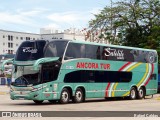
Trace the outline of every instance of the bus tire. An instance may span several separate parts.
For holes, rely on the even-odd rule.
[[[76,103],[80,103],[84,101],[84,94],[81,88],[77,88],[75,94],[73,98],[73,102]]]
[[[69,102],[70,98],[70,94],[67,88],[63,88],[63,90],[62,90],[59,102],[62,104],[65,104]]]
[[[138,92],[138,99],[143,99],[145,96],[145,89],[142,87],[141,86]]]
[[[132,87],[130,91],[130,96],[129,96],[131,100],[133,100],[137,98],[137,91],[135,87]]]
[[[43,100],[32,100],[37,104],[42,104],[43,102]]]

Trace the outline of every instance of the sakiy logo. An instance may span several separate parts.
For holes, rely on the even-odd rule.
[[[113,56],[118,58],[116,59],[124,59],[124,55],[123,50],[112,49],[110,48],[105,48],[105,54],[103,55],[108,56]]]
[[[24,47],[23,50],[23,52],[28,53],[37,53],[38,50],[31,47]]]

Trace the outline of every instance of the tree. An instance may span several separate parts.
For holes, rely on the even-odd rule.
[[[121,10],[122,8],[118,6],[106,6],[99,14],[95,15],[95,19],[91,19],[93,20],[89,21],[89,25],[90,31],[93,35],[97,35],[95,34],[100,33],[98,35],[99,38],[97,42],[101,42],[102,40],[106,40],[113,44],[118,44],[118,40],[116,35],[118,34],[119,24],[121,24],[116,21],[119,19],[117,12],[119,11],[123,11]],[[95,41],[94,39],[91,41]]]

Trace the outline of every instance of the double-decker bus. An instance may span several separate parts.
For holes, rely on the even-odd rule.
[[[98,98],[119,97],[123,97],[127,96],[131,99],[141,99],[148,95],[152,95],[157,93],[158,81],[158,59],[157,52],[154,50],[144,49],[129,47],[112,45],[80,41],[62,40],[38,40],[34,41],[26,41],[21,44],[18,49],[14,59],[6,60],[2,65],[2,71],[6,63],[12,63],[14,67],[12,73],[12,83],[10,87],[10,96],[12,100],[20,100],[18,99],[32,100],[36,103],[42,103],[45,99],[52,103],[58,101],[63,104],[67,103],[71,100],[76,103],[84,102],[86,98]]]

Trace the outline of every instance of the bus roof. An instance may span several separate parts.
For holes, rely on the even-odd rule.
[[[101,43],[91,42],[85,41],[81,41],[75,40],[77,41],[70,41],[74,43],[88,44],[94,45],[105,46],[113,47],[120,48],[134,49],[138,50],[151,51],[157,52],[155,51],[157,50],[152,49],[148,49],[135,47],[131,47],[118,45],[105,44]]]
[[[106,46],[120,48],[132,49],[139,50],[147,51],[151,51],[158,52],[156,50],[150,49],[140,48],[136,47],[132,47],[117,45],[105,44],[101,43],[91,42],[79,40],[75,40],[63,39],[56,39],[54,40],[44,40],[46,41],[50,41],[48,42],[55,41],[68,41],[74,43],[87,44],[93,45]],[[38,41],[40,40],[35,40]]]

